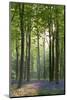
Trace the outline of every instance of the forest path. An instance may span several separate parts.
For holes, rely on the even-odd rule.
[[[23,84],[21,88],[17,89],[16,87],[16,83],[15,86],[14,84],[11,90],[11,95],[12,97],[19,96],[32,96],[41,95],[45,95],[58,94],[64,94],[64,81],[59,81],[59,83],[57,84],[53,81],[54,82],[43,81],[42,80],[33,82],[32,81],[28,83]]]

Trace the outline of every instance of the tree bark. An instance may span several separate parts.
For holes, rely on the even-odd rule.
[[[44,61],[43,59],[44,63],[44,71],[43,75],[44,79],[46,78],[45,71],[45,32],[44,34],[43,45],[43,50],[44,54],[43,57]]]
[[[51,78],[52,76],[52,82],[54,79],[54,32],[52,35],[52,70],[51,75],[52,73]]]
[[[30,18],[28,25],[28,29],[27,40],[27,44],[28,48],[27,48],[28,50],[27,55],[28,53],[27,60],[27,81],[30,81],[30,55],[31,43],[31,20]]]
[[[30,33],[28,38],[29,38],[28,48],[26,49],[28,49],[28,53],[27,62],[27,81],[30,81]]]
[[[38,53],[37,63],[38,71],[38,80],[40,80],[40,56],[39,43],[39,33],[37,31],[37,41],[38,49],[37,47],[38,51],[37,53]]]
[[[48,20],[49,32],[49,80],[50,82],[52,77],[51,76],[51,70],[52,72],[51,65],[51,6],[49,6],[49,16]]]
[[[18,55],[19,57],[18,48],[18,40],[16,38],[16,80],[18,80],[18,66],[19,68],[18,64],[19,66],[18,61]]]
[[[27,32],[26,34],[26,49],[25,53],[26,51],[25,59],[25,63],[24,74],[24,80],[27,79]]]
[[[23,67],[24,63],[24,32],[23,25],[24,23],[23,22],[24,10],[24,4],[19,4],[19,13],[20,21],[20,25],[21,37],[21,55],[20,64],[20,68],[19,79],[18,88],[20,88],[22,84],[23,76],[23,69],[24,65]]]
[[[34,63],[33,52],[31,52],[31,69],[32,79],[33,77],[34,67]]]
[[[58,8],[54,9],[56,10],[56,65],[55,72],[56,70],[55,74],[55,78],[57,84],[59,80],[59,31],[58,18]]]

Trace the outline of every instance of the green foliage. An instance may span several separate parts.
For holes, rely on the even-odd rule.
[[[60,63],[61,77],[63,77],[64,72],[63,68],[64,70],[64,6],[51,5],[37,4],[32,4],[24,3],[24,14],[23,18],[24,26],[24,47],[25,45],[24,50],[24,61],[26,61],[26,35],[30,34],[31,36],[31,47],[30,45],[31,50],[30,51],[31,55],[33,55],[33,74],[35,74],[34,76],[38,77],[37,76],[37,61],[38,57],[37,59],[38,54],[37,56],[38,52],[37,54],[38,50],[37,52],[38,47],[37,40],[37,32],[39,36],[39,42],[40,58],[40,64],[42,75],[41,73],[41,78],[43,78],[43,55],[44,57],[45,55],[45,71],[46,75],[46,79],[48,79],[49,75],[49,51],[48,53],[49,49],[49,32],[47,35],[46,31],[47,33],[49,29],[48,21],[49,23],[49,19],[51,23],[50,22],[51,26],[52,24],[51,29],[53,29],[53,24],[54,26],[54,37],[57,37],[55,36],[56,26],[56,15],[55,11],[57,8],[58,12],[58,18],[57,18],[59,25],[59,33],[60,37],[59,35],[60,52]],[[20,64],[20,60],[21,52],[20,54],[21,48],[21,40],[20,25],[19,8],[19,4],[21,3],[11,3],[10,10],[10,34],[11,48],[10,46],[11,50],[11,56],[13,60],[12,61],[12,73],[14,73],[14,77],[15,79],[16,70],[15,72],[16,68],[16,46],[18,47],[19,61]],[[43,48],[43,38],[47,39],[45,41],[45,54],[42,52],[44,51]],[[30,70],[30,71],[32,75],[32,66],[29,67],[31,67]],[[51,10],[50,12],[50,8],[51,6]],[[44,35],[45,32],[45,37]],[[30,64],[31,66],[31,61]],[[32,79],[34,78],[33,76]],[[28,40],[28,37],[27,38]],[[55,47],[54,48],[55,50]]]

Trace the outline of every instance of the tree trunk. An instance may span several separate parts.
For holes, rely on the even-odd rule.
[[[61,81],[64,76],[63,72],[64,74],[64,67],[63,69],[64,65],[64,40],[65,39],[61,38],[62,41],[59,42],[61,42],[60,45],[60,79]]]
[[[45,71],[45,33],[44,34],[43,45],[43,50],[44,54],[43,52],[44,56],[43,54],[44,59],[43,57],[44,65],[44,71],[43,76],[45,80],[46,76]]]
[[[33,64],[34,64],[33,51],[31,54],[31,75],[33,79],[34,66]]]
[[[27,47],[28,50],[28,54],[27,61],[27,81],[30,81],[30,33],[28,38],[29,40],[28,45],[28,49]]]
[[[16,80],[18,80],[18,55],[19,57],[18,50],[18,40],[16,38]]]
[[[51,76],[51,70],[52,72],[51,65],[51,12],[50,14],[51,10],[51,6],[49,6],[49,16],[48,20],[49,32],[49,80],[50,82],[52,77]]]
[[[27,32],[26,34],[26,49],[25,53],[26,51],[25,59],[25,63],[24,74],[24,80],[27,79]]]
[[[37,65],[38,69],[37,67],[38,71],[38,80],[40,80],[40,57],[39,44],[39,33],[37,31],[37,41],[38,49],[37,47],[38,51],[37,54],[38,52],[37,64]]]
[[[23,76],[23,69],[24,65],[23,67],[24,63],[24,34],[23,25],[24,23],[23,22],[24,10],[24,4],[19,4],[19,11],[20,21],[20,25],[21,37],[21,56],[20,63],[20,67],[19,80],[18,88],[20,88],[22,84]]]
[[[52,73],[51,78],[52,76],[52,82],[54,79],[54,32],[52,35],[52,70],[51,75]]]
[[[59,77],[59,31],[58,18],[58,9],[56,7],[56,64],[55,73],[55,77],[56,83],[58,83]]]
[[[27,55],[28,53],[27,60],[27,81],[30,81],[30,55],[31,43],[31,20],[30,18],[28,25],[28,32],[27,36],[28,34],[27,43],[28,49],[27,47],[28,50]]]

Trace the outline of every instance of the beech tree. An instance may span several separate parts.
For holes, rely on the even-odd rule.
[[[49,80],[49,82],[54,81],[57,83],[61,80],[64,79],[64,6],[54,5],[35,4],[31,3],[32,4],[27,3],[11,3],[10,12],[11,10],[10,19],[11,24],[10,27],[10,38],[11,48],[10,46],[11,52],[11,80],[17,80],[17,87],[20,88],[24,82],[29,82],[33,80]]]

